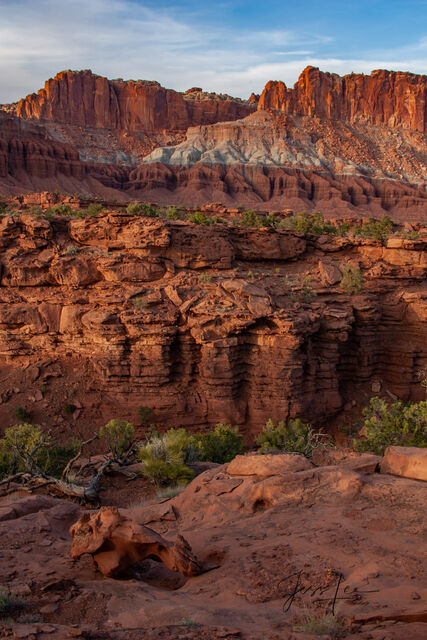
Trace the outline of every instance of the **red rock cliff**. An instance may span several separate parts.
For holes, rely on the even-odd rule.
[[[88,71],[65,71],[48,80],[43,89],[20,100],[13,110],[16,115],[22,118],[52,121],[69,125],[88,126],[106,129],[124,129],[136,131],[159,132],[163,130],[184,130],[193,125],[206,124],[245,117],[256,109],[256,105],[226,96],[193,91],[186,94],[163,88],[158,82],[111,80]]]
[[[346,122],[365,121],[371,124],[384,124],[390,127],[403,127],[422,132],[426,132],[427,112],[427,76],[403,72],[396,72],[384,70],[373,71],[369,76],[362,74],[352,74],[341,77],[335,74],[321,72],[318,68],[308,66],[301,74],[293,89],[289,89],[282,81],[271,81],[266,84],[258,103],[258,109],[283,111],[292,115],[306,115],[345,121]]]

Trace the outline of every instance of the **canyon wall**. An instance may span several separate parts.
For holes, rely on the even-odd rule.
[[[385,248],[367,240],[305,236],[297,232],[215,226],[204,227],[181,221],[151,220],[113,212],[96,218],[43,220],[24,214],[0,218],[1,275],[0,334],[0,418],[5,425],[13,421],[16,406],[27,406],[35,421],[55,428],[56,433],[90,433],[95,426],[112,417],[126,417],[135,422],[139,405],[153,407],[153,420],[160,425],[201,427],[225,420],[241,425],[246,434],[254,434],[268,418],[281,419],[293,416],[327,425],[340,411],[348,424],[376,389],[405,399],[423,396],[417,373],[426,363],[426,292],[423,286],[426,269],[425,241],[391,238]],[[365,278],[361,295],[348,295],[340,286],[344,264],[358,264]],[[73,418],[64,414],[64,404],[74,405]],[[303,287],[310,275],[310,296]]]
[[[63,71],[47,81],[43,89],[28,96],[9,108],[20,118],[47,121],[81,127],[87,126],[102,129],[116,129],[159,133],[164,130],[185,130],[190,126],[240,118],[250,114],[257,105],[227,96],[204,93],[200,91],[190,91],[185,94],[163,88],[159,83],[153,81],[111,80],[94,74],[89,70],[84,71]]]
[[[282,81],[271,81],[267,83],[259,99],[258,108],[266,110],[279,110],[291,115],[305,115],[338,120],[351,123],[359,121],[390,127],[401,127],[425,133],[427,125],[427,76],[403,72],[377,70],[368,75],[354,73],[341,77],[335,74],[321,72],[318,68],[309,66],[301,74],[293,89],[289,89]]]

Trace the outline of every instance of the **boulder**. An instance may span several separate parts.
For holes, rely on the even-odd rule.
[[[158,558],[170,570],[179,572],[187,576],[198,575],[203,572],[202,566],[193,554],[189,545],[182,536],[178,536],[175,543],[168,541],[154,531],[120,514],[116,507],[102,507],[98,512],[94,513],[85,512],[71,528],[70,533],[73,538],[70,552],[71,558],[77,558],[87,553],[92,554],[98,569],[105,576],[114,576],[150,556]]]
[[[313,467],[312,463],[307,460],[304,456],[296,454],[268,454],[264,455],[250,455],[246,456],[240,455],[233,459],[228,465],[226,470],[229,475],[246,476],[260,476],[265,477],[270,476],[291,474],[295,472],[308,470]]]
[[[427,481],[427,448],[407,447],[391,446],[386,449],[385,454],[380,466],[380,472],[409,478],[419,480]]]

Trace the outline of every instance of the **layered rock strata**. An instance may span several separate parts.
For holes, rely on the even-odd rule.
[[[417,374],[426,364],[426,340],[425,241],[391,238],[385,248],[367,240],[306,236],[296,232],[217,226],[203,227],[186,222],[153,220],[113,212],[103,216],[78,220],[55,219],[51,222],[27,215],[3,217],[0,221],[1,271],[0,339],[0,367],[1,393],[0,416],[5,424],[12,422],[16,406],[29,406],[35,419],[60,430],[93,430],[93,423],[120,416],[135,420],[139,405],[153,408],[153,421],[166,425],[210,425],[222,420],[241,425],[247,433],[256,433],[270,416],[275,420],[298,416],[322,424],[342,410],[355,411],[379,390],[405,399],[423,397]],[[343,266],[349,262],[361,268],[365,283],[360,295],[348,295],[340,285]],[[61,417],[65,402],[76,408],[72,422]]]

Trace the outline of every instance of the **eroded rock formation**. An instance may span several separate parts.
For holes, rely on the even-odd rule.
[[[271,81],[267,83],[258,101],[258,109],[282,111],[289,115],[314,116],[352,123],[359,121],[377,125],[385,125],[392,128],[401,127],[424,133],[427,127],[427,76],[403,72],[377,70],[368,75],[354,73],[341,77],[336,74],[322,72],[316,67],[309,66],[304,69],[293,89],[289,89],[282,81]]]
[[[208,425],[224,420],[241,425],[247,433],[256,433],[268,418],[279,419],[298,416],[313,422],[325,422],[345,408],[347,422],[372,393],[371,384],[405,399],[423,397],[417,374],[426,364],[426,292],[423,286],[426,270],[425,241],[391,237],[385,247],[369,240],[306,236],[297,232],[216,225],[208,227],[180,221],[154,220],[113,212],[93,218],[44,220],[25,214],[0,218],[1,276],[0,332],[1,380],[0,418],[9,423],[17,406],[29,404],[35,419],[65,432],[74,427],[61,416],[64,403],[78,400],[81,409],[77,411],[78,427],[90,435],[94,425],[118,416],[134,420],[140,405],[152,406],[154,422],[167,425]],[[360,295],[348,295],[341,286],[343,266],[350,262],[360,268],[365,282]],[[309,293],[304,287],[309,275]]]
[[[189,545],[182,536],[178,536],[176,542],[172,543],[161,536],[150,528],[140,525],[131,519],[120,514],[116,507],[104,507],[95,513],[83,513],[80,518],[70,529],[70,533],[73,538],[70,552],[71,558],[77,558],[87,553],[91,553],[98,570],[105,576],[116,576],[131,566],[149,557],[155,557],[166,565],[168,569],[181,573],[186,576],[192,576],[199,575],[203,570],[202,566],[194,556]]]

